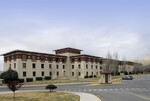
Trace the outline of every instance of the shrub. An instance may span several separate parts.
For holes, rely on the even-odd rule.
[[[50,84],[46,86],[45,89],[49,89],[50,91],[50,92],[57,88],[58,87],[52,84]]]
[[[88,78],[88,75],[85,75],[84,78]]]
[[[89,78],[93,78],[93,75],[90,75]]]
[[[14,81],[18,81],[18,73],[15,71],[11,69],[8,69],[8,70],[1,73],[0,78],[4,79],[4,81],[7,85],[7,82]]]
[[[26,78],[27,83],[28,82],[32,82],[33,80],[33,78]]]
[[[128,72],[126,71],[125,70],[124,75],[128,75]]]
[[[50,80],[52,78],[50,76],[46,76],[45,79],[46,80]]]
[[[24,81],[24,79],[19,79],[19,81],[18,79],[19,83],[23,83]]]
[[[120,75],[119,71],[118,73],[117,71],[116,75]]]
[[[130,75],[134,73],[130,72],[129,72]]]
[[[36,81],[42,81],[43,78],[41,77],[36,77]]]

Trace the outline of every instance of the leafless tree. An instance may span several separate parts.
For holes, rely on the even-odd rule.
[[[145,65],[143,67],[143,71],[147,73],[150,73],[150,64]]]
[[[118,56],[118,52],[115,52],[113,55],[112,65],[111,67],[112,71],[111,69],[112,73],[113,71],[114,77],[118,71],[118,61],[119,57]]]
[[[103,60],[104,64],[103,68],[104,66],[103,71],[108,71],[113,72],[113,73],[115,76],[118,71],[118,53],[116,52],[112,55],[109,51],[106,56],[106,59]]]
[[[142,64],[138,62],[140,61],[138,60],[137,58],[134,62],[133,72],[136,73],[141,73],[141,72],[145,70],[142,68]]]
[[[103,59],[103,64],[104,62],[103,66],[102,71],[111,71],[112,58],[112,56],[110,52],[108,52],[105,59]]]
[[[123,58],[121,71],[124,72],[126,72],[127,64],[126,58],[124,56]]]

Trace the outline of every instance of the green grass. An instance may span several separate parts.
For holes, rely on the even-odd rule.
[[[1,94],[0,97],[0,101],[79,101],[80,97],[77,95],[72,94],[68,93],[58,92],[48,92],[44,91],[46,92],[42,91],[44,92],[28,92],[20,93],[16,93],[16,97],[17,98],[13,99],[13,94]]]
[[[57,79],[49,80],[37,81],[29,82],[25,82],[24,85],[35,85],[38,84],[36,85],[42,84],[46,84],[53,83],[51,84],[58,83],[56,84],[63,83],[76,83],[85,82],[89,82],[89,83],[99,79],[100,78],[89,78],[85,79],[80,79],[76,80],[64,79]]]

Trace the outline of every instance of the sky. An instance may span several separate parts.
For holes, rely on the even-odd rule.
[[[6,53],[17,49],[48,53],[54,54],[53,50],[68,47],[76,48],[81,49],[83,54],[95,55],[96,56],[105,57],[109,51],[112,55],[113,53],[117,52],[120,60],[124,58],[131,60],[140,59],[147,56],[150,56],[150,19],[150,0],[0,0],[0,54]],[[0,57],[0,71],[4,70],[3,69],[3,56]]]

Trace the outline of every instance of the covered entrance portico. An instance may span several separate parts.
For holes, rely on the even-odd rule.
[[[102,73],[101,71],[100,83],[103,84],[111,84],[112,83],[111,72],[107,71],[103,71]]]

